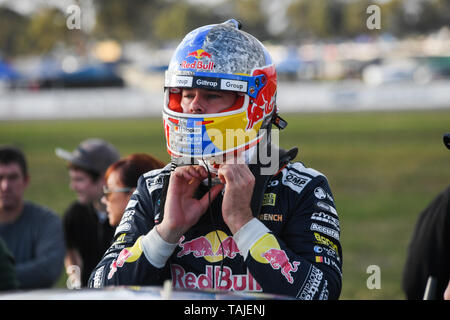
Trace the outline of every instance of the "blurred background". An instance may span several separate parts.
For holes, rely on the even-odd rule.
[[[407,246],[418,214],[450,182],[449,155],[442,143],[442,134],[450,131],[450,0],[385,0],[381,1],[353,0],[142,0],[130,1],[108,0],[0,0],[0,144],[14,144],[23,148],[29,158],[32,180],[27,197],[51,208],[61,214],[75,196],[68,188],[68,175],[65,166],[54,154],[55,146],[73,150],[82,139],[94,136],[110,140],[125,155],[135,152],[149,152],[168,162],[161,122],[164,73],[174,49],[186,33],[199,26],[236,18],[242,22],[244,30],[254,35],[266,45],[276,64],[279,80],[277,99],[280,113],[291,124],[280,135],[282,147],[300,146],[300,153],[297,159],[327,175],[332,188],[340,216],[344,259],[344,283],[341,299],[404,299],[401,282]],[[378,265],[381,271],[381,288],[372,289],[367,286],[369,265]],[[65,287],[64,274],[58,286]]]
[[[82,0],[46,1],[0,0],[0,91],[2,95],[0,117],[10,119],[14,118],[103,116],[106,105],[110,116],[119,116],[125,108],[128,115],[159,115],[162,98],[161,86],[164,72],[173,50],[184,34],[198,26],[228,20],[231,16],[243,21],[244,29],[265,43],[273,55],[281,82],[279,98],[280,109],[287,111],[301,111],[396,108],[447,107],[450,96],[447,82],[450,77],[450,2],[446,0],[375,1],[357,0],[284,0],[280,1],[260,0],[190,0],[178,1],[162,0],[125,2],[117,0],[100,1]],[[374,3],[379,11],[377,22],[373,11],[367,9]],[[292,95],[293,91],[303,95],[301,101]],[[86,111],[95,105],[98,111]],[[96,91],[80,89],[102,88]]]

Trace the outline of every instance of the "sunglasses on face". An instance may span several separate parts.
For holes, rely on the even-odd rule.
[[[126,187],[110,189],[105,186],[103,188],[103,193],[106,198],[108,198],[109,195],[113,193],[127,193],[132,191],[134,189],[130,187]]]

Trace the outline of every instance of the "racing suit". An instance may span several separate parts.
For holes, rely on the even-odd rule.
[[[289,150],[281,159],[279,172],[272,176],[258,176],[254,169],[249,165],[256,178],[251,206],[254,218],[233,235],[223,220],[221,210],[222,194],[218,195],[204,215],[176,244],[166,243],[153,227],[163,219],[164,197],[170,174],[170,166],[144,174],[138,181],[138,186],[128,204],[120,224],[116,229],[114,241],[92,273],[88,285],[95,288],[112,285],[161,285],[167,279],[171,279],[174,288],[211,289],[267,293],[285,295],[301,299],[337,299],[340,294],[342,281],[342,253],[339,239],[340,233],[339,219],[326,177],[316,170],[306,167],[300,162],[292,163],[288,161],[296,157]],[[198,197],[207,192],[207,186],[200,184]]]

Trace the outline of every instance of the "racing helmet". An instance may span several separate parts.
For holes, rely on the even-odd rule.
[[[234,155],[260,143],[269,130],[276,111],[276,99],[277,79],[275,67],[267,50],[256,38],[240,29],[240,23],[233,19],[220,24],[207,25],[196,29],[187,34],[175,50],[165,75],[165,90],[163,118],[167,149],[172,158],[206,159],[213,161],[230,154]],[[233,91],[238,94],[234,104],[218,113],[208,114],[196,114],[184,113],[180,104],[183,88],[196,88]]]

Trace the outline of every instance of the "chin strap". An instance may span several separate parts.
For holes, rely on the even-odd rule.
[[[259,164],[254,165],[250,164],[249,167],[251,171],[255,177],[255,184],[253,193],[251,201],[251,209],[254,216],[258,217],[262,206],[262,202],[267,185],[270,180],[274,176],[278,175],[282,168],[288,164],[292,160],[297,156],[299,148],[295,147],[287,151],[283,149],[278,149],[279,155],[279,161],[278,166],[279,170],[273,175],[262,175],[261,170],[262,166]],[[160,213],[157,220],[155,220],[155,223],[158,224],[162,221],[164,214],[164,209],[167,192],[169,184],[170,174],[163,176],[163,185],[161,193],[160,204]],[[176,168],[176,164],[172,163],[171,172]]]
[[[248,165],[251,171],[255,177],[255,184],[251,202],[251,209],[254,217],[258,217],[262,206],[262,202],[267,185],[271,178],[279,174],[280,170],[296,157],[298,153],[298,149],[299,148],[295,147],[287,151],[283,149],[278,149],[279,155],[279,161],[278,166],[279,170],[273,175],[262,175],[261,170],[262,166],[260,164],[252,165]]]

